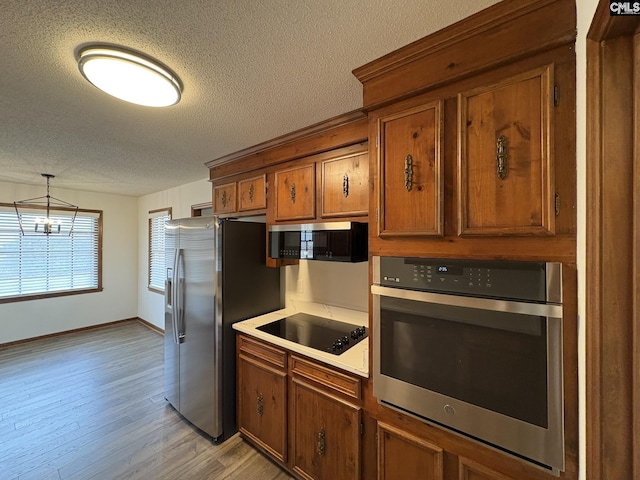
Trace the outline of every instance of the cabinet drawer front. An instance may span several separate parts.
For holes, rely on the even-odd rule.
[[[213,188],[213,213],[232,213],[236,211],[236,182],[218,186]]]
[[[238,350],[241,352],[261,360],[277,368],[286,370],[287,366],[287,355],[286,351],[277,348],[253,338],[242,335],[238,335]]]
[[[303,219],[310,219],[315,217],[315,163],[305,166],[279,171],[275,173],[276,208],[275,217],[275,221]]]
[[[368,153],[361,153],[344,158],[333,159],[322,162],[322,217],[357,216],[368,214],[368,182],[369,174]]]
[[[378,152],[379,190],[379,236],[418,235],[443,235],[443,181],[441,144],[442,138],[443,107],[441,100],[409,110],[378,119],[378,135],[380,142]]]
[[[501,81],[497,84],[462,93],[458,97],[459,119],[458,139],[459,147],[458,189],[459,233],[463,235],[552,234],[555,227],[553,147],[552,149],[553,71],[552,65]]]
[[[240,181],[238,182],[239,192],[239,211],[262,209],[266,208],[266,202],[265,175],[260,175],[262,176]]]
[[[378,444],[378,480],[404,479],[429,480],[443,480],[444,476],[443,467],[443,449],[424,440],[409,434],[390,425],[378,422],[377,430]]]
[[[361,382],[359,378],[333,370],[317,363],[292,355],[291,358],[291,370],[292,374],[300,376],[306,379],[320,384],[339,393],[346,395],[355,399],[361,399]]]

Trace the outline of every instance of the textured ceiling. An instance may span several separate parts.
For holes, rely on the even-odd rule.
[[[361,107],[363,87],[350,71],[493,4],[496,0],[274,0],[171,0],[67,0],[60,2],[37,0],[12,0],[0,2],[0,181],[43,185],[40,172],[57,175],[51,186],[137,196],[208,178],[205,162]],[[181,102],[175,106],[159,109],[136,106],[109,97],[84,80],[76,67],[75,52],[87,43],[111,43],[142,51],[171,67],[185,84]]]

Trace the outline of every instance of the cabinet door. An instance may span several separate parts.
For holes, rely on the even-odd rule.
[[[360,476],[360,408],[301,381],[293,377],[292,384],[293,452],[293,471],[305,479],[357,480]]]
[[[236,182],[213,187],[213,214],[224,213],[232,213],[236,212]]]
[[[262,209],[266,208],[266,188],[265,175],[260,175],[262,176],[240,181],[238,182],[239,196],[239,211],[244,211]]]
[[[406,433],[401,430],[386,424],[379,422],[377,431],[378,437],[378,480],[410,479],[415,480],[443,480],[443,450],[436,446],[426,441]]]
[[[507,79],[497,84],[458,94],[459,119],[458,138],[458,199],[459,235],[540,235],[553,234],[555,226],[553,151],[551,128],[553,89],[552,66]]]
[[[442,140],[442,101],[437,101],[399,113],[379,118],[378,122],[379,220],[379,236],[418,235],[443,235],[443,181],[441,144]]]
[[[306,219],[311,219],[315,217],[315,163],[309,165],[283,170],[275,173],[276,208],[275,221]]]
[[[359,216],[368,214],[368,180],[369,176],[368,153],[361,153],[352,156],[322,161],[322,217]]]
[[[287,432],[286,371],[280,371],[246,356],[240,354],[238,361],[238,423],[240,431],[275,457],[284,463],[287,459]]]
[[[474,461],[460,456],[458,460],[459,472],[459,480],[516,480],[511,478],[486,467]]]

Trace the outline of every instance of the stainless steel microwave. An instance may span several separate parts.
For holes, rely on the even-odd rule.
[[[344,262],[360,262],[368,260],[368,224],[357,222],[327,222],[321,223],[275,225],[269,226],[268,250],[270,258],[278,259],[282,258]]]

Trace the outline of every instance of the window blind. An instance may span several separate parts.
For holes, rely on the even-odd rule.
[[[149,288],[160,291],[164,291],[165,283],[165,222],[171,219],[171,209],[161,210],[150,212],[149,225]]]
[[[101,212],[78,210],[72,235],[45,234],[22,236],[15,211],[12,206],[0,206],[0,300],[14,298],[45,295],[61,292],[98,289],[101,285],[100,272],[100,234]],[[71,222],[72,214],[64,211],[55,211],[56,218],[61,218],[65,222]],[[30,214],[25,214],[24,219],[33,220],[28,218]]]

